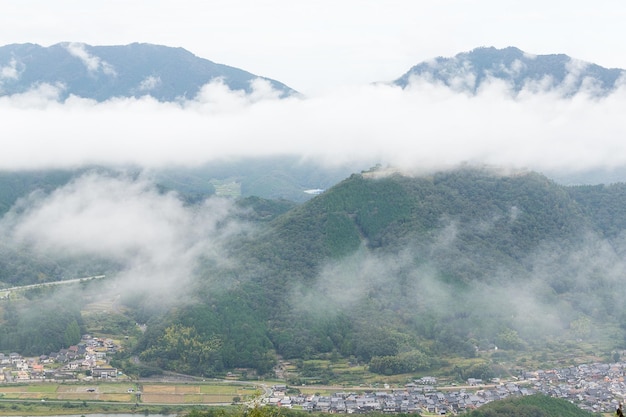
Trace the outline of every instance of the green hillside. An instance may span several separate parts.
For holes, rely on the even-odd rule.
[[[270,347],[285,358],[310,358],[320,354],[337,354],[369,363],[370,369],[384,374],[433,370],[450,356],[473,358],[477,352],[495,345],[512,352],[522,352],[559,341],[597,338],[592,322],[618,322],[623,310],[614,306],[624,294],[609,265],[598,265],[586,270],[582,253],[589,255],[588,238],[602,234],[589,210],[572,197],[571,191],[534,172],[507,176],[469,169],[415,178],[395,174],[382,176],[375,172],[356,174],[308,202],[274,219],[255,236],[232,244],[239,260],[238,267],[226,273],[237,276],[237,285],[219,293],[206,291],[197,308],[179,310],[177,319],[165,319],[171,325],[182,320],[193,324],[195,315],[211,306],[212,320],[223,323],[244,321],[266,335],[243,341],[244,335],[195,327],[205,339],[220,338],[227,362],[214,362],[213,372],[221,366],[249,366]],[[221,300],[236,300],[240,306],[235,316],[220,304]],[[209,276],[226,272],[213,270],[204,272]],[[233,353],[245,345],[246,355]]]
[[[468,377],[487,378],[509,370],[498,366],[500,359],[543,361],[536,352],[549,351],[564,355],[586,354],[589,349],[608,354],[625,346],[622,301],[626,295],[622,282],[626,267],[621,260],[626,244],[620,236],[626,222],[621,187],[564,187],[535,172],[504,175],[485,170],[469,168],[415,177],[375,170],[353,175],[301,205],[252,197],[238,201],[236,220],[252,225],[245,234],[233,234],[222,243],[229,256],[223,263],[203,257],[197,265],[188,298],[178,305],[168,304],[140,292],[123,294],[123,312],[134,322],[148,324],[129,357],[138,358],[144,369],[160,368],[202,375],[218,375],[234,368],[254,368],[261,373],[270,371],[279,355],[289,360],[341,357],[366,365],[370,371],[386,375],[444,372],[460,381]],[[34,299],[4,315],[0,350],[24,350],[15,334],[25,321],[20,315]],[[59,273],[88,264],[46,258]],[[197,204],[191,187],[179,194],[186,204]],[[121,358],[117,366],[136,369],[138,363]],[[169,181],[164,189],[173,189],[177,181]],[[20,258],[28,265],[29,251]]]
[[[395,252],[409,244],[421,246],[432,244],[440,232],[448,227],[454,227],[458,237],[455,250],[475,259],[476,269],[456,272],[460,279],[487,275],[490,262],[519,261],[543,241],[573,240],[589,220],[581,213],[581,208],[565,189],[542,176],[534,173],[507,177],[474,170],[464,170],[419,178],[409,178],[397,174],[376,179],[374,173],[356,174],[317,198],[285,215],[276,222],[276,226],[270,233],[276,234],[276,246],[271,249],[297,262],[296,255],[324,258],[345,256],[364,244],[368,249]],[[307,247],[307,251],[292,251],[299,247]],[[435,261],[443,264],[451,260],[447,258]]]

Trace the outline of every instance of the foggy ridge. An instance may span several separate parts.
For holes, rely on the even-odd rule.
[[[574,95],[582,89],[592,91],[598,95],[605,95],[615,89],[623,80],[626,70],[615,68],[611,69],[576,59],[563,54],[534,55],[513,47],[501,49],[482,47],[450,57],[440,57],[416,65],[393,83],[406,89],[412,78],[422,78],[430,82],[440,82],[456,90],[476,93],[487,81],[500,80],[511,86],[512,91],[518,93],[523,89],[543,91],[547,88],[559,92],[564,95]]]
[[[23,93],[45,83],[59,88],[60,100],[72,95],[102,101],[116,97],[132,97],[151,96],[162,101],[172,101],[195,97],[203,85],[219,80],[233,90],[252,91],[252,81],[261,77],[240,69],[217,63],[196,56],[182,48],[175,48],[158,45],[137,43],[115,46],[96,46],[68,42],[45,47],[33,44],[14,44],[0,47],[0,67],[3,75],[0,79],[0,96]],[[294,90],[277,81],[264,79],[284,95],[294,94]]]

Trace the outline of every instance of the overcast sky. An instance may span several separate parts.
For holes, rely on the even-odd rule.
[[[53,87],[48,86],[20,95],[0,97],[1,136],[0,168],[7,169],[79,165],[87,163],[134,163],[149,166],[202,164],[218,158],[286,153],[316,158],[328,164],[358,159],[411,167],[448,167],[462,162],[483,163],[541,170],[559,169],[572,170],[626,166],[625,85],[606,98],[598,99],[582,94],[567,99],[546,90],[511,98],[504,85],[488,85],[475,97],[419,82],[405,90],[371,82],[395,80],[414,65],[437,56],[449,56],[481,46],[515,46],[532,54],[562,53],[607,67],[626,68],[626,24],[626,1],[577,1],[361,0],[340,1],[236,0],[193,1],[149,0],[114,0],[0,1],[0,44],[31,42],[47,46],[60,42],[81,42],[93,45],[112,45],[145,42],[185,48],[199,56],[281,81],[305,95],[280,101],[261,82],[249,97],[217,85],[207,85],[197,97],[182,103],[161,103],[148,99],[118,99],[100,103],[74,98],[58,104]],[[8,65],[0,75],[18,76]]]
[[[0,2],[0,44],[31,42],[47,46],[60,42],[81,42],[94,45],[107,45],[145,42],[185,48],[201,57],[278,80],[305,94],[312,94],[342,85],[396,79],[418,62],[438,56],[449,56],[481,46],[514,46],[533,54],[562,53],[607,67],[626,68],[626,49],[622,46],[626,35],[626,3],[620,0],[575,1],[447,0],[329,0],[305,1],[281,0],[89,0],[22,0]]]

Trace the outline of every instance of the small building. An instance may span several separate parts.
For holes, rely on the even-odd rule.
[[[117,377],[118,372],[117,368],[105,367],[97,367],[92,369],[92,376],[95,378],[110,378]]]

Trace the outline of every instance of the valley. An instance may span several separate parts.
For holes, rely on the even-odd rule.
[[[568,417],[611,413],[626,396],[626,256],[626,183],[622,117],[626,73],[561,54],[533,54],[514,47],[480,47],[451,56],[423,60],[389,80],[306,96],[281,81],[204,59],[183,48],[138,42],[106,46],[60,41],[44,46],[28,42],[0,46],[0,105],[7,134],[0,157],[0,415],[143,413],[197,417],[295,417],[302,413],[398,413],[414,415],[521,415]]]
[[[340,385],[318,385],[312,384],[290,385],[278,379],[270,379],[266,381],[208,380],[173,375],[150,379],[131,379],[124,375],[57,381],[52,378],[44,380],[21,380],[17,383],[0,384],[0,415],[7,411],[16,415],[43,407],[49,412],[53,410],[57,413],[132,412],[155,410],[160,413],[187,410],[191,407],[248,404],[270,405],[309,412],[354,413],[370,412],[415,413],[425,415],[446,413],[454,415],[476,409],[495,401],[538,394],[563,399],[593,413],[610,413],[626,392],[624,381],[626,363],[595,363],[533,371],[519,370],[519,376],[505,379],[495,378],[488,381],[469,377],[464,386],[429,376],[413,379],[407,376],[407,383],[377,382],[355,386],[344,383]]]

